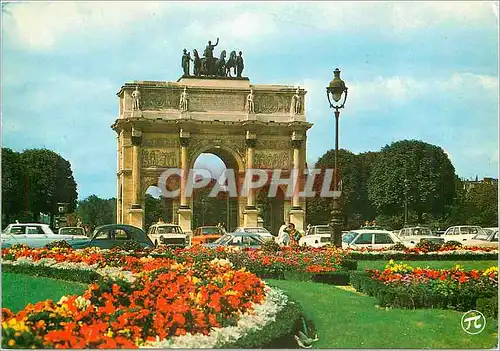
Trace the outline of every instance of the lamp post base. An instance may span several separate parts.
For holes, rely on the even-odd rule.
[[[333,200],[332,213],[332,219],[329,225],[330,227],[331,238],[331,242],[334,246],[338,248],[342,248],[342,215],[341,211],[340,198],[334,198]]]

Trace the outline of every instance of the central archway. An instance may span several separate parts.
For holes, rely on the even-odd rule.
[[[199,171],[204,170],[210,173],[210,181],[208,185],[200,189],[194,189],[192,198],[190,200],[192,211],[192,229],[202,226],[208,226],[221,225],[228,231],[233,231],[240,225],[241,217],[241,209],[240,202],[244,206],[246,200],[232,194],[228,191],[227,182],[219,185],[221,189],[215,197],[210,197],[209,195],[223,173],[227,171],[234,172],[237,190],[239,189],[240,179],[240,173],[243,166],[243,162],[237,153],[226,147],[208,147],[201,148],[194,153],[191,159],[190,166],[194,171],[194,177],[200,177]]]

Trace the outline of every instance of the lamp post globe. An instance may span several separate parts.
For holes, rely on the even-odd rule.
[[[338,155],[339,145],[339,125],[340,109],[344,108],[347,97],[347,92],[348,90],[344,82],[340,77],[341,72],[337,67],[334,71],[334,77],[326,88],[327,97],[330,108],[334,109],[335,125],[335,152],[333,188],[335,196],[333,197],[330,227],[331,242],[337,247],[342,248],[342,217],[341,194],[339,191]]]

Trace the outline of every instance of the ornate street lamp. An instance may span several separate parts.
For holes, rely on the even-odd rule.
[[[334,71],[334,77],[326,89],[327,96],[330,108],[334,109],[335,121],[335,147],[334,180],[333,189],[336,194],[333,196],[332,213],[331,211],[332,217],[330,224],[331,242],[337,247],[342,247],[342,221],[341,198],[341,194],[337,195],[339,187],[338,163],[337,165],[339,145],[338,143],[339,135],[339,123],[340,109],[344,108],[347,97],[347,88],[344,82],[340,77],[341,72],[337,67]]]

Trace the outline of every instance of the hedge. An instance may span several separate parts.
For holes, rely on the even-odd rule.
[[[498,319],[498,295],[488,298],[481,298],[477,299],[476,304],[476,310],[482,313],[485,317],[489,317],[493,318]]]
[[[91,283],[102,278],[99,274],[94,271],[90,271],[73,269],[64,269],[47,266],[39,266],[20,264],[22,265],[2,264],[2,270],[3,272],[24,274],[33,276],[44,277],[69,281],[73,281],[90,284]]]
[[[426,308],[449,308],[461,311],[467,311],[476,308],[478,299],[487,298],[491,298],[495,293],[491,291],[478,289],[474,286],[462,285],[459,290],[439,291],[434,289],[428,284],[417,284],[389,286],[371,278],[368,272],[352,272],[350,277],[351,285],[358,291],[377,298],[381,306],[388,306],[407,309]],[[486,302],[481,302],[483,306],[487,304]]]
[[[412,261],[430,260],[445,261],[454,261],[458,260],[462,261],[497,260],[499,255],[496,253],[474,254],[470,253],[464,254],[449,253],[445,254],[426,254],[396,253],[387,253],[367,254],[352,252],[350,252],[349,257],[353,260],[363,261],[382,260],[387,261],[391,260]]]

